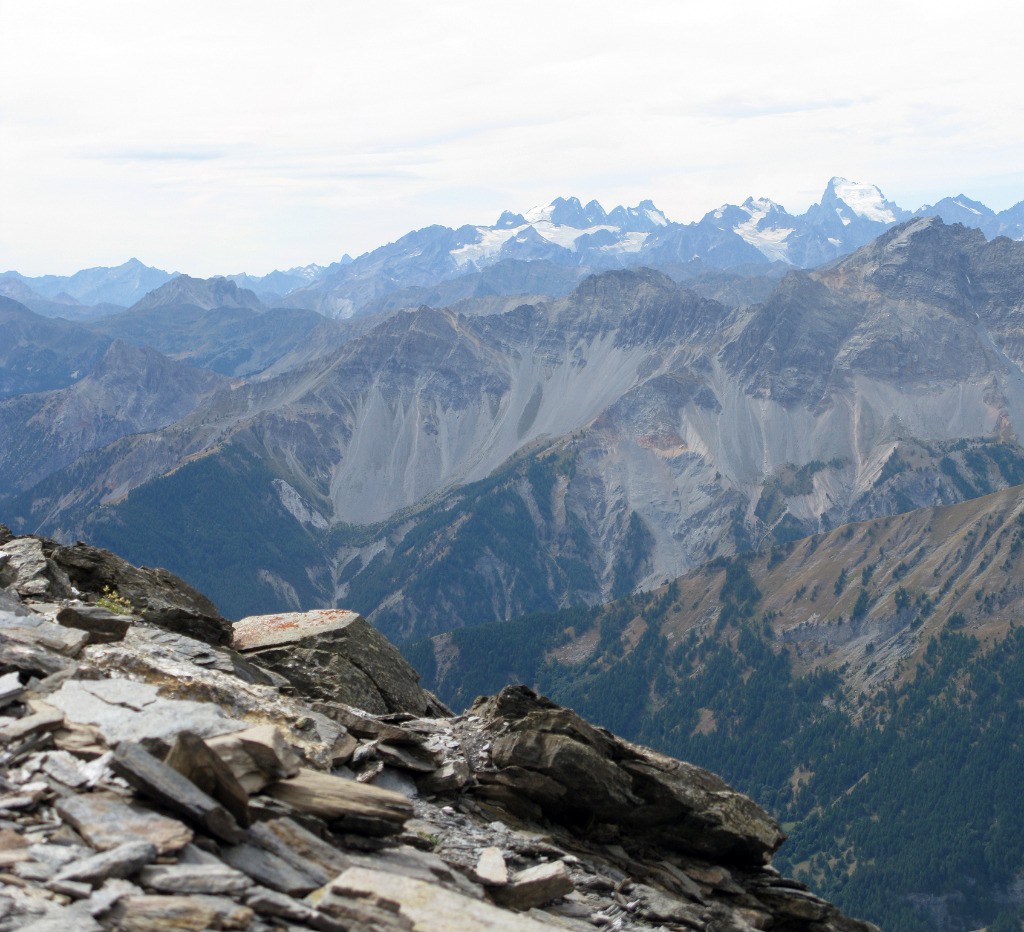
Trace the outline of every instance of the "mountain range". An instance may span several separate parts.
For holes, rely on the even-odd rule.
[[[735,308],[701,296],[652,270],[613,270],[588,277],[568,296],[484,314],[429,308],[345,321],[326,320],[313,312],[261,309],[233,283],[171,282],[193,303],[146,306],[78,328],[83,338],[55,342],[53,321],[38,317],[46,354],[63,345],[105,353],[110,340],[157,346],[178,365],[205,366],[234,381],[179,398],[174,421],[121,421],[104,435],[72,434],[60,445],[41,443],[31,471],[14,455],[5,459],[3,510],[14,528],[119,542],[135,560],[169,565],[209,589],[229,613],[243,613],[254,598],[284,608],[323,602],[352,604],[398,640],[655,586],[721,553],[804,535],[857,519],[959,500],[1014,484],[1021,455],[1015,439],[1024,414],[1023,245],[927,217],[900,224],[848,257],[810,272],[791,270],[764,302]],[[165,548],[168,527],[202,525],[211,490],[221,488],[215,506],[226,511],[205,533],[210,553],[271,524],[288,560],[254,552],[239,569],[241,603],[220,589],[200,546],[192,557]],[[25,401],[14,396],[0,405],[5,437],[28,436]],[[146,356],[122,354],[140,385],[148,385]],[[208,311],[196,306],[204,287],[210,300],[248,305]],[[65,392],[72,362],[66,363],[51,390]],[[101,410],[100,378],[87,396]],[[40,411],[65,401],[33,398]]]
[[[400,307],[447,306],[464,297],[522,294],[563,295],[587,274],[604,269],[645,266],[660,269],[678,279],[695,277],[708,269],[762,269],[774,262],[807,269],[852,252],[895,224],[914,217],[933,216],[981,230],[989,238],[1024,239],[1024,201],[998,213],[962,194],[909,212],[885,198],[878,187],[833,176],[818,202],[797,216],[770,199],[749,197],[739,205],[725,204],[688,225],[671,221],[649,200],[607,211],[594,199],[584,205],[577,197],[558,197],[548,205],[517,213],[506,209],[492,226],[465,225],[455,229],[438,225],[417,230],[354,259],[347,255],[327,266],[313,264],[258,276],[241,273],[223,276],[255,294],[263,303],[316,310],[328,317],[346,317]],[[177,275],[146,266],[134,258],[119,267],[82,270],[71,276],[26,277],[16,272],[0,273],[0,293],[42,314],[77,319],[95,318],[133,304]],[[498,266],[501,274],[482,274]]]
[[[512,681],[529,683],[637,740],[708,763],[781,815],[794,838],[786,868],[850,909],[895,930],[1010,928],[1020,910],[1019,785],[1019,568],[1024,522],[1024,246],[1010,210],[997,215],[960,196],[907,215],[873,188],[833,179],[820,203],[797,219],[765,200],[712,212],[696,225],[672,225],[650,202],[611,211],[570,198],[478,228],[428,228],[366,255],[320,270],[297,270],[288,293],[262,291],[257,279],[168,277],[129,306],[71,319],[0,296],[0,439],[0,519],[18,532],[88,540],[151,566],[166,566],[207,591],[228,616],[337,605],[360,612],[402,647],[453,705]]]

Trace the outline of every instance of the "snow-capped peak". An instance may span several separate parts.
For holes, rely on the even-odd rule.
[[[794,230],[791,219],[780,205],[768,198],[755,198],[750,196],[738,208],[750,218],[734,225],[734,232],[772,261],[790,261],[787,241]],[[722,207],[716,213],[716,217],[723,218],[729,207]]]
[[[876,185],[856,182],[837,176],[829,181],[826,194],[831,193],[837,201],[842,202],[855,216],[871,221],[885,223],[895,223],[898,219],[896,206],[888,201]]]
[[[779,204],[768,198],[755,198],[750,196],[740,206],[747,214],[759,220],[773,213],[785,213],[785,209]]]

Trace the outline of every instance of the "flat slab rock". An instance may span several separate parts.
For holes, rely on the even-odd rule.
[[[117,924],[116,928],[128,930],[194,930],[199,931],[209,929],[248,929],[254,918],[254,911],[225,897],[200,895],[177,896],[173,895],[145,895],[126,897],[118,903],[110,915]]]
[[[419,676],[397,649],[359,614],[341,609],[324,609],[305,612],[247,617],[235,623],[232,646],[262,666],[286,678],[305,700],[351,704],[374,714],[404,712],[418,716],[444,714],[449,711],[419,685]]]
[[[316,611],[284,613],[246,617],[234,623],[232,646],[235,650],[245,651],[295,642],[308,637],[320,635],[345,628],[361,617],[357,612],[341,609],[325,609]]]
[[[451,932],[456,929],[462,932],[538,932],[552,928],[550,923],[542,923],[523,915],[507,911],[484,901],[469,898],[428,882],[372,869],[353,867],[343,872],[331,885],[330,893],[341,897],[374,898],[396,905],[400,915],[410,920],[416,932]],[[329,913],[331,909],[329,895],[320,903],[320,908]]]
[[[150,843],[142,841],[131,841],[72,863],[61,869],[54,879],[76,881],[98,886],[109,878],[122,878],[131,876],[157,857],[157,848]]]
[[[68,721],[96,727],[107,744],[111,747],[123,741],[159,740],[171,744],[186,721],[190,731],[204,738],[242,730],[248,724],[231,718],[217,706],[211,703],[160,698],[156,686],[123,678],[101,680],[68,680],[46,699],[51,705],[63,711]]]
[[[130,805],[116,798],[97,794],[83,794],[60,800],[56,805],[57,813],[93,847],[102,850],[110,849],[129,841],[146,841],[152,843],[162,856],[179,850],[192,841],[193,831],[181,822],[137,805]]]

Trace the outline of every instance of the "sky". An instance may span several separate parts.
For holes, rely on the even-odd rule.
[[[607,208],[651,198],[673,221],[689,222],[721,204],[766,195],[798,214],[817,201],[833,174],[873,184],[908,210],[963,192],[999,211],[1024,199],[1024,87],[1019,68],[1024,6],[1014,2],[956,4],[895,0],[839,3],[822,0],[683,2],[679,0],[519,0],[515,3],[267,0],[0,0],[0,270],[61,274],[137,258],[150,265],[200,276],[273,270],[360,254],[423,225],[492,224],[504,208],[521,211],[563,195],[598,200]]]

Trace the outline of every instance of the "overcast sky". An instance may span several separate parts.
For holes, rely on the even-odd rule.
[[[561,195],[632,205],[649,196],[673,220],[690,221],[722,203],[764,194],[798,213],[817,200],[832,174],[873,183],[907,209],[962,191],[1000,210],[1024,198],[1024,86],[1020,66],[1024,8],[1018,2],[866,2],[615,0],[348,2],[233,0],[0,0],[0,267],[37,275],[119,263],[133,255],[150,265],[202,275],[267,271],[358,254],[426,224],[492,223],[503,208],[523,210]]]

